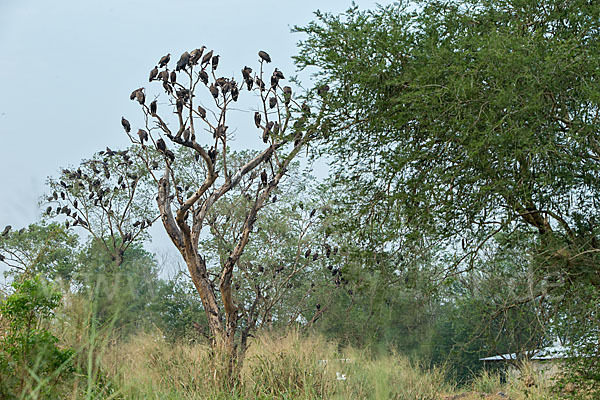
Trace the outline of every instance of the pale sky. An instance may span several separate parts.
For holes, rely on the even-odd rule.
[[[128,99],[133,89],[147,84],[148,74],[161,56],[170,52],[174,63],[182,52],[204,45],[221,55],[220,68],[222,75],[239,77],[242,66],[257,61],[257,50],[266,50],[271,56],[274,65],[288,75],[295,74],[291,55],[297,54],[296,43],[304,37],[289,31],[295,25],[304,25],[311,21],[315,10],[338,13],[351,6],[350,0],[298,0],[216,1],[190,0],[170,1],[136,0],[0,0],[0,85],[2,92],[0,99],[0,177],[2,184],[0,194],[0,229],[8,224],[18,229],[39,220],[38,197],[44,193],[46,178],[108,146],[114,149],[128,146],[129,142],[120,125],[121,116],[126,115],[133,125],[141,114],[135,103]],[[377,2],[357,0],[361,8],[374,8]],[[155,242],[163,243],[164,238],[157,238]]]

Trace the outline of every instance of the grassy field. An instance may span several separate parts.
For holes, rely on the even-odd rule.
[[[350,348],[339,349],[337,344],[314,335],[304,336],[293,330],[284,334],[266,333],[252,339],[237,382],[232,385],[225,385],[222,378],[225,365],[218,354],[205,345],[197,343],[167,343],[159,332],[139,334],[122,343],[104,338],[102,333],[80,336],[79,340],[87,336],[85,343],[79,343],[78,363],[83,371],[62,384],[62,397],[73,399],[385,399],[520,399],[551,399],[562,398],[551,390],[550,383],[531,374],[535,383],[529,387],[521,380],[503,384],[499,375],[486,373],[475,378],[471,386],[459,389],[448,382],[443,369],[428,369],[397,354],[373,358],[368,352]],[[33,379],[28,393],[34,393],[36,385]],[[71,336],[69,341],[79,339]]]

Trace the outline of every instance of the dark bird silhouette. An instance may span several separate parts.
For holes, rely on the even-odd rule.
[[[314,254],[313,255],[313,261],[316,261],[318,259],[319,255],[316,253]]]
[[[269,134],[270,133],[267,125],[263,131],[262,139],[264,143],[266,143],[268,142]]]
[[[149,82],[151,82],[156,78],[158,74],[158,69],[156,65],[150,72],[149,77]]]
[[[171,85],[166,81],[163,82],[163,87],[168,94],[173,94],[173,89]]]
[[[316,213],[316,209],[312,209],[310,214],[310,218],[314,217],[314,216]]]
[[[164,153],[166,150],[166,145],[163,139],[161,138],[159,139],[158,139],[156,143],[156,148],[157,146],[158,151]]]
[[[157,101],[155,100],[153,101],[152,101],[150,105],[150,110],[152,116],[156,115],[157,107]]]
[[[216,55],[212,57],[212,69],[213,71],[216,70],[219,62],[219,55]]]
[[[252,68],[245,66],[242,70],[243,79],[245,80],[250,79],[251,75],[250,75],[252,72]]]
[[[248,91],[252,90],[253,84],[254,82],[252,78],[250,76],[249,78],[245,80],[247,87]]]
[[[168,54],[162,57],[161,58],[159,61],[159,67],[161,67],[161,68],[167,65],[170,60],[170,53],[168,53]]]
[[[66,196],[64,192],[61,192],[60,195],[62,200],[65,200],[66,198]]]
[[[181,56],[176,66],[176,71],[184,70],[189,64],[190,59],[190,55],[186,50]]]
[[[168,82],[169,78],[169,74],[168,70],[164,70],[159,73],[159,78],[164,82]]]
[[[199,73],[199,77],[204,84],[206,85],[208,84],[208,80],[209,78],[207,72],[205,70],[201,70]]]
[[[11,225],[7,225],[2,232],[2,234],[1,234],[3,237],[7,235],[10,231],[12,228],[12,226]]]
[[[136,99],[142,106],[145,102],[145,96],[144,91],[143,93],[144,88],[141,88],[137,90],[136,95]]]
[[[143,145],[144,141],[148,141],[148,134],[145,130],[141,129],[139,129],[137,133],[141,143],[142,143]]]
[[[265,83],[260,78],[256,78],[255,80],[257,85],[258,85],[261,91],[264,91],[265,87]]]
[[[52,211],[52,207],[50,206],[48,206],[46,210],[46,215],[50,215],[51,211]]]
[[[276,68],[275,69],[273,73],[273,76],[275,76],[279,79],[285,79],[284,75],[283,75],[282,71],[281,71]]]
[[[180,98],[179,97],[176,101],[176,109],[178,114],[180,114],[182,113],[184,104],[182,99]]]
[[[214,138],[217,138],[224,137],[228,128],[229,127],[222,124],[221,124],[219,125],[218,125],[214,133]]]
[[[305,258],[308,258],[309,257],[311,253],[311,249],[310,248],[306,250],[305,255],[304,253]]]
[[[255,112],[254,117],[254,121],[257,128],[260,128],[261,118],[261,114],[259,112]]]
[[[200,60],[202,56],[203,52],[206,47],[204,46],[201,47],[201,48],[193,50],[190,54],[190,62],[192,65],[196,65]]]
[[[290,103],[291,99],[292,91],[291,87],[287,86],[284,86],[283,89],[284,98],[284,102],[287,106]]]
[[[198,107],[198,113],[201,118],[204,119],[206,118],[206,111],[203,107],[199,106]]]
[[[272,75],[271,78],[271,88],[276,88],[279,82],[279,78],[278,78],[274,75]]]
[[[211,84],[209,89],[212,95],[215,99],[218,97],[219,93],[218,88],[213,84]]]
[[[237,86],[238,85],[233,85],[231,91],[232,100],[237,102],[239,94],[239,90]]]
[[[123,117],[122,118],[121,122],[123,127],[126,132],[126,133],[130,133],[131,129],[131,127],[129,121]]]
[[[269,106],[271,109],[275,107],[277,105],[277,101],[276,97],[270,97],[269,102]]]
[[[267,175],[266,170],[263,169],[260,176],[262,185],[265,186],[267,185],[267,179],[268,179]]]
[[[317,302],[316,307],[317,311],[320,311],[321,307],[322,306],[318,303]]]
[[[177,77],[176,71],[171,71],[170,75],[170,79],[171,83],[176,83]]]
[[[186,142],[189,141],[190,137],[190,129],[189,127],[187,128],[183,131],[183,138]]]
[[[268,63],[272,62],[270,57],[269,54],[262,50],[258,52],[258,54],[261,59],[262,60]]]
[[[174,163],[175,157],[174,153],[170,150],[165,150],[164,154],[165,154],[172,164],[173,161]]]
[[[201,65],[203,67],[207,65],[211,60],[213,55],[213,50],[210,50],[209,52],[205,54],[202,58]]]
[[[275,203],[277,200],[277,196],[275,196],[277,195],[273,196],[272,201],[272,203]]]
[[[318,95],[322,97],[327,93],[330,89],[329,85],[325,85],[327,84],[320,86],[317,90]]]
[[[78,202],[76,199],[73,204],[74,208],[76,208],[77,210],[78,206]]]

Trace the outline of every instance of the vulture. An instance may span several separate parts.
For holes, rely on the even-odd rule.
[[[316,213],[316,209],[312,209],[310,214],[310,218],[314,217],[314,216]]]
[[[131,127],[129,121],[123,117],[122,118],[121,122],[123,127],[126,132],[126,133],[130,133],[131,129]]]
[[[316,306],[317,311],[320,311],[321,307],[320,303],[317,303]]]
[[[252,69],[249,67],[245,66],[242,70],[243,79],[246,80],[250,79],[251,78],[250,74],[252,73]]]
[[[150,105],[150,110],[152,116],[156,115],[157,107],[157,101],[155,100],[153,101],[152,101]]]
[[[6,236],[10,231],[12,228],[12,226],[11,225],[7,225],[2,232],[1,236]]]
[[[62,200],[65,200],[66,198],[66,196],[64,192],[61,192],[60,195]]]
[[[262,61],[269,63],[271,62],[271,58],[270,58],[269,54],[262,50],[258,52],[258,54]]]
[[[272,203],[275,203],[277,200],[277,196],[275,196],[277,195],[273,196],[272,201]]]
[[[287,86],[283,86],[284,101],[286,105],[290,103],[292,92],[292,91],[291,87]]]
[[[54,190],[53,195],[54,200],[57,200],[58,199],[58,195],[56,191],[55,192]]]
[[[262,185],[265,186],[267,185],[267,179],[268,179],[267,175],[266,170],[263,169],[260,176]]]
[[[176,83],[177,76],[176,71],[171,71],[170,75],[170,79],[171,83]]]
[[[262,115],[258,112],[255,112],[254,117],[255,124],[257,128],[260,128],[261,116]]]
[[[190,57],[190,63],[193,65],[197,65],[200,60],[200,59],[202,56],[203,52],[206,47],[205,46],[201,46],[203,47],[196,49],[191,52]]]
[[[199,106],[198,107],[198,113],[201,118],[204,119],[206,118],[206,111],[203,107]]]
[[[235,101],[237,102],[239,94],[239,90],[237,86],[238,85],[233,85],[232,89],[231,90],[231,94],[233,101]]]
[[[220,55],[216,55],[212,57],[212,69],[213,71],[216,70],[218,65]]]
[[[159,73],[159,78],[164,82],[168,82],[169,80],[169,74],[168,70],[164,70]]]
[[[311,253],[311,249],[310,248],[306,250],[305,255],[304,253],[305,258],[308,258],[309,257]]]
[[[122,176],[120,176],[118,180],[118,183],[119,185],[123,183],[124,177]]]
[[[280,126],[278,122],[275,122],[273,128],[273,133],[274,135],[278,135],[280,130]]]
[[[173,89],[171,85],[166,81],[163,81],[163,87],[168,94],[173,94]]]
[[[184,104],[182,99],[180,98],[179,97],[176,101],[176,109],[178,114],[180,114],[182,113]]]
[[[48,208],[47,206],[46,213],[47,215],[51,215],[50,214],[52,210],[52,208],[50,205]]]
[[[161,138],[157,140],[156,145],[157,148],[159,152],[163,152],[163,154],[166,150],[166,145],[163,139]]]
[[[279,78],[277,76],[273,75],[271,77],[271,88],[276,88],[279,82]]]
[[[143,145],[144,141],[148,141],[148,134],[145,130],[141,129],[139,129],[138,132],[137,131],[141,143],[142,143]],[[119,183],[121,183],[120,181]]]
[[[190,60],[190,55],[186,50],[181,56],[176,66],[176,71],[184,70],[188,65]]]
[[[248,91],[252,90],[253,84],[254,82],[252,78],[250,76],[249,78],[245,80],[247,87]]]
[[[206,85],[208,84],[208,80],[209,78],[207,72],[205,70],[201,70],[199,73],[199,77],[204,84]]]
[[[257,85],[259,86],[261,91],[263,91],[265,89],[265,85],[263,81],[261,80],[263,79],[257,78],[255,80]]]
[[[139,103],[143,105],[145,102],[145,95],[143,91],[144,88],[141,88],[136,91],[136,96],[135,94],[136,99]]]
[[[277,105],[277,101],[276,97],[270,97],[269,102],[269,106],[271,109],[275,107]]]
[[[74,208],[76,208],[77,210],[78,206],[78,202],[76,199],[73,204]]]
[[[221,124],[219,125],[218,125],[214,133],[214,138],[217,138],[224,137],[228,128],[229,127],[222,124]]]
[[[187,128],[183,131],[183,138],[186,142],[189,141],[190,137],[190,131],[189,127]]]
[[[282,72],[276,68],[275,69],[273,73],[273,76],[277,77],[279,79],[285,79],[285,78]]]
[[[168,54],[162,57],[161,58],[159,61],[159,67],[161,67],[161,68],[167,65],[170,60],[170,53],[168,53]]]
[[[212,83],[209,89],[212,95],[215,99],[218,97],[219,92],[217,87],[213,84]]]
[[[158,69],[156,65],[150,72],[149,77],[149,82],[151,82],[156,78],[158,74]]]
[[[211,147],[208,151],[208,155],[212,162],[213,163],[215,162],[217,153],[216,149],[215,149]]]
[[[316,261],[318,259],[318,255],[319,254],[315,253],[313,255],[313,261]]]
[[[201,66],[203,66],[203,67],[208,64],[211,60],[213,55],[213,50],[211,50],[202,57]]]
[[[327,84],[320,86],[317,90],[318,95],[322,97],[328,92],[330,88]]]
[[[165,154],[170,161],[174,163],[175,157],[174,153],[170,150],[166,150],[165,153]]]
[[[270,133],[269,130],[268,126],[266,126],[263,132],[262,139],[264,143],[268,143],[269,133]],[[269,124],[271,123],[270,121]]]

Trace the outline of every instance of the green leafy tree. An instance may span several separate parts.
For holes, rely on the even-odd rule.
[[[356,6],[339,16],[317,13],[317,21],[296,30],[306,34],[296,60],[300,68],[316,67],[316,80],[330,88],[318,100],[330,110],[323,120],[323,127],[328,133],[323,150],[337,157],[339,181],[350,187],[366,212],[374,202],[391,202],[399,226],[409,226],[415,242],[432,241],[446,262],[445,277],[474,269],[483,252],[494,248],[497,234],[531,234],[528,250],[532,258],[528,300],[545,298],[565,314],[573,315],[586,332],[595,332],[598,324],[584,317],[595,296],[580,297],[584,286],[600,287],[598,226],[600,186],[600,145],[598,134],[600,43],[600,9],[590,1],[481,1],[400,3],[361,13]],[[577,343],[577,334],[569,339]]]
[[[23,229],[9,232],[5,235],[0,237],[0,262],[6,263],[16,275],[25,273],[31,276],[40,273],[48,279],[55,279],[60,278],[66,282],[70,281],[76,267],[75,256],[77,252],[78,240],[76,235],[68,232],[64,227],[56,223],[47,224],[35,223]]]

